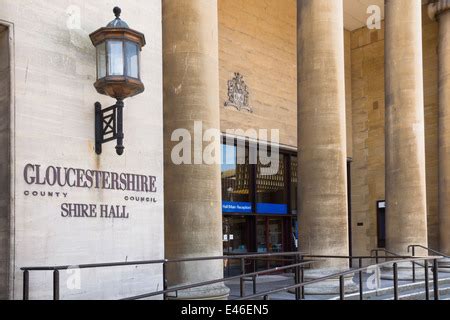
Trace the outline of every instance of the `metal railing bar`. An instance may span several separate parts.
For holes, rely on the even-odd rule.
[[[412,253],[414,257],[415,248],[420,248],[428,251],[435,255],[444,257],[445,258],[450,258],[450,257],[442,253],[430,248],[426,247],[422,245],[412,245],[408,246],[408,254],[412,249]]]
[[[288,253],[242,254],[236,254],[223,256],[192,258],[187,259],[138,261],[94,264],[87,264],[76,266],[33,267],[20,268],[24,271],[23,288],[24,289],[23,296],[24,300],[29,300],[29,281],[30,271],[54,271],[54,298],[59,299],[59,270],[84,269],[90,269],[112,267],[117,267],[162,264],[163,272],[164,290],[152,293],[129,298],[122,300],[137,300],[162,295],[166,298],[168,293],[177,293],[180,291],[191,289],[238,279],[242,279],[252,277],[278,272],[285,270],[301,268],[300,279],[297,278],[295,286],[290,287],[286,290],[295,289],[300,289],[300,296],[304,299],[304,286],[347,275],[359,272],[361,278],[361,273],[370,267],[361,268],[362,261],[366,259],[372,259],[376,258],[372,256],[331,256],[309,255],[299,252],[288,252]],[[253,260],[254,266],[258,259],[269,259],[272,257],[293,257],[289,260],[283,260],[287,262],[293,259],[297,262],[299,257],[302,262],[281,267],[245,274],[245,268],[240,276],[231,277],[168,289],[167,288],[166,270],[167,264],[220,260],[226,261],[235,260],[245,261],[246,259]],[[303,268],[318,262],[317,259],[348,259],[352,261],[356,259],[360,261],[360,269],[351,269],[345,272],[310,281],[305,284]],[[387,261],[383,263],[378,263],[378,252],[382,251],[395,256],[391,257],[386,256],[381,258],[388,260],[398,258],[397,263],[404,262],[402,263],[410,262],[414,265],[416,264],[427,267],[417,262],[434,260],[433,271],[437,270],[437,261],[446,256],[432,257],[420,257],[400,256],[383,249],[378,249],[371,251],[377,253],[377,266],[391,265],[397,261]],[[286,291],[285,288],[273,292],[276,293]],[[314,259],[314,261],[305,261],[304,259]],[[273,294],[269,291],[268,295]],[[297,283],[298,279],[301,283]],[[435,283],[435,287],[439,284]]]
[[[308,265],[318,262],[316,261],[306,261],[304,262],[283,267],[279,267],[267,270],[256,272],[225,278],[198,283],[190,285],[176,287],[163,291],[159,291],[147,294],[121,299],[121,300],[125,301],[136,300],[140,300],[166,294],[173,293],[190,289],[202,287],[219,283],[223,283],[228,281],[237,280],[250,277],[263,275],[269,273],[273,273],[279,271],[287,270],[292,269],[299,266],[299,267]]]
[[[429,261],[425,261],[425,291],[426,301],[429,301],[430,299],[429,279]]]
[[[434,293],[434,297],[437,302],[440,298],[439,285],[439,276],[438,265],[438,261],[439,260],[435,259],[433,261],[433,275]]]
[[[84,264],[75,266],[73,265],[68,265],[47,267],[26,267],[20,269],[23,271],[51,271],[60,270],[83,269],[89,269],[111,267],[119,267],[128,266],[147,265],[169,263],[197,262],[205,261],[222,260],[239,260],[243,258],[247,259],[258,258],[287,256],[291,256],[302,255],[302,252],[291,252],[287,253],[281,253],[259,254],[242,255],[230,256],[223,256],[205,257],[182,259],[175,259],[171,260],[167,259],[163,260],[134,261],[128,262],[103,263],[97,264]]]
[[[400,258],[405,257],[398,254],[383,248],[379,248],[371,251],[371,255],[373,255],[375,252],[375,257],[377,264],[379,261],[379,259],[392,259],[393,257],[396,258]],[[415,273],[416,265],[420,266],[421,267],[425,267],[419,262],[412,262],[413,276],[413,282],[415,282]],[[378,253],[380,252],[384,252],[393,256],[394,257],[384,256],[379,256]],[[413,257],[415,256],[413,252],[413,255],[409,257]],[[408,247],[408,252],[410,252],[409,248]]]
[[[401,255],[398,254],[383,248],[378,248],[373,250],[372,249],[371,254],[379,252],[384,252],[391,255],[396,257],[400,257]]]
[[[393,273],[394,291],[394,300],[397,301],[399,300],[399,284],[398,269],[398,265],[399,264],[395,263],[393,265]]]
[[[312,255],[304,255],[305,258],[320,259],[339,259],[346,260],[350,259],[355,260],[363,259],[368,260],[375,259],[375,257],[373,256],[356,256],[352,257],[346,256],[330,256]],[[403,256],[397,255],[399,256],[385,257],[381,257],[384,259],[395,259],[397,258],[404,259],[415,258],[411,256]]]
[[[227,255],[223,256],[205,257],[198,258],[178,259],[168,259],[166,263],[173,263],[194,262],[206,261],[221,260],[240,260],[242,259],[251,260],[255,258],[264,258],[289,256],[293,256],[304,255],[304,253],[298,252],[289,252],[287,253],[275,253],[263,254],[259,254]]]
[[[269,296],[277,293],[289,291],[294,290],[298,287],[304,287],[309,285],[319,283],[327,280],[340,278],[340,277],[353,274],[360,271],[364,271],[375,266],[380,267],[392,265],[396,263],[401,263],[417,261],[431,261],[429,260],[437,261],[437,259],[441,259],[443,257],[419,257],[421,258],[408,259],[404,259],[393,261],[381,263],[360,269],[351,270],[338,273],[305,282],[300,284],[272,290],[254,295],[248,296],[243,298],[235,299],[238,301],[250,300],[260,298],[264,296]]]
[[[79,269],[93,269],[97,268],[116,267],[131,266],[146,265],[163,264],[167,262],[167,260],[154,260],[150,261],[144,261],[122,262],[113,263],[93,264],[78,265],[76,266],[72,265],[47,267],[29,267],[21,268],[22,271],[55,271]]]
[[[30,271],[26,270],[23,275],[23,300],[25,301],[29,300],[29,272]]]
[[[308,258],[325,259],[373,259],[373,256],[357,256],[353,257],[347,256],[321,256],[307,255],[297,252],[293,252],[291,253],[283,253],[261,254],[242,255],[230,256],[224,256],[206,257],[185,259],[167,260],[158,260],[140,261],[122,262],[108,263],[92,264],[70,265],[46,267],[25,267],[20,269],[23,271],[47,271],[81,269],[89,269],[111,267],[135,266],[142,265],[146,265],[170,263],[197,262],[219,260],[239,260],[243,258],[251,260],[254,258],[262,258],[280,256],[292,256],[301,255]],[[399,258],[411,258],[411,256],[396,256]]]

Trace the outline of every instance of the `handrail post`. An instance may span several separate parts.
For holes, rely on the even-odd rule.
[[[429,301],[430,299],[429,281],[429,264],[428,260],[425,260],[425,289],[426,301]]]
[[[163,264],[163,291],[167,291],[168,289],[167,269],[167,261],[164,261]],[[166,293],[163,294],[163,299],[164,301],[168,300],[168,294]]]
[[[359,272],[359,283],[360,297],[360,301],[363,301],[364,299],[364,295],[363,278],[363,273],[361,269]],[[361,257],[359,260],[359,268],[362,269],[363,264],[363,260]]]
[[[253,294],[257,295],[257,275],[254,275],[253,278]],[[254,259],[252,260],[253,272],[256,273],[256,260]]]
[[[29,299],[29,270],[25,270],[23,274],[23,299],[24,301],[28,301]]]
[[[345,279],[343,275],[341,275],[339,279],[339,283],[340,299],[341,301],[345,300]]]
[[[412,265],[413,279],[413,283],[416,283],[416,265],[414,260],[412,263]],[[415,257],[415,246],[413,246],[412,249],[412,256]]]
[[[299,263],[299,258],[300,257],[296,256],[295,257],[294,263],[296,264],[295,269],[295,285],[299,285],[300,283],[300,266],[298,265]],[[297,287],[295,290],[295,298],[297,301],[301,300],[301,296],[300,287]]]
[[[243,298],[245,294],[244,289],[244,277],[246,272],[245,271],[245,258],[242,258],[241,261],[241,270],[240,287],[240,294],[241,298]]]
[[[379,264],[379,250],[378,249],[375,251],[376,255],[376,264]]]
[[[60,283],[59,270],[54,270],[53,275],[53,300],[56,301],[60,300]]]
[[[300,283],[304,284],[303,283],[305,282],[304,272],[304,268],[303,264],[300,268]],[[301,286],[300,289],[301,300],[304,300],[306,298],[305,293],[305,287],[303,286]],[[300,261],[303,262],[304,258],[301,254],[300,259]]]
[[[438,261],[436,258],[434,261],[433,268],[434,280],[433,278],[434,284],[434,298],[436,301],[440,300],[439,289],[439,276],[438,265]]]
[[[394,300],[397,301],[399,300],[399,295],[398,278],[398,264],[396,263],[395,262],[393,266],[394,280]]]

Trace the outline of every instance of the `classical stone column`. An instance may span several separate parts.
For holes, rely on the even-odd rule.
[[[440,235],[440,251],[447,255],[450,255],[450,0],[441,0],[438,2],[430,4],[429,8],[430,18],[438,20],[439,26],[439,213]]]
[[[343,0],[298,0],[297,4],[298,8],[298,114],[299,168],[299,204],[300,250],[315,255],[336,255],[349,256],[347,182],[346,118],[344,52]],[[348,267],[348,260],[330,260],[315,266],[319,268],[341,269]]]
[[[408,245],[417,244],[427,246],[427,210],[426,187],[425,149],[424,126],[424,97],[422,47],[422,0],[386,0],[385,33],[385,73],[386,81],[385,85],[386,103],[386,197],[387,203],[386,226],[387,249],[396,253],[406,255]],[[425,254],[423,251],[417,254]]]
[[[171,158],[173,147],[179,142],[171,142],[172,133],[178,129],[185,129],[189,131],[193,140],[196,135],[194,131],[194,121],[201,121],[203,128],[200,134],[200,141],[204,131],[213,128],[220,129],[219,103],[218,44],[218,16],[216,0],[163,0],[164,112],[165,166],[165,243],[167,260],[223,255],[221,199],[221,174],[219,165],[191,164],[176,165]],[[195,283],[223,278],[223,260],[203,262],[170,264],[168,270],[168,287]],[[218,299],[227,297],[229,290],[223,285],[215,285],[178,293],[180,299]],[[218,151],[220,142],[215,142]],[[201,151],[195,150],[201,158]]]

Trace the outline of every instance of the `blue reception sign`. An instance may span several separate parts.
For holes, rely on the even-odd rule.
[[[272,214],[283,215],[288,214],[288,206],[283,204],[278,204],[262,203],[258,203],[257,206],[257,213],[260,214]]]
[[[252,204],[248,202],[222,202],[222,209],[223,213],[240,213],[244,214],[246,213],[250,214],[253,213]],[[285,215],[288,214],[288,206],[281,204],[257,203],[256,213],[259,214]]]
[[[223,202],[222,209],[224,214],[225,213],[252,213],[252,205],[251,203],[243,202]]]

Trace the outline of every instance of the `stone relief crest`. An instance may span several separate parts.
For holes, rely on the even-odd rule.
[[[225,107],[233,107],[240,111],[244,110],[249,112],[253,114],[253,110],[249,103],[249,93],[248,88],[244,80],[243,81],[243,76],[239,73],[235,73],[234,78],[228,82],[228,101],[225,102]]]

